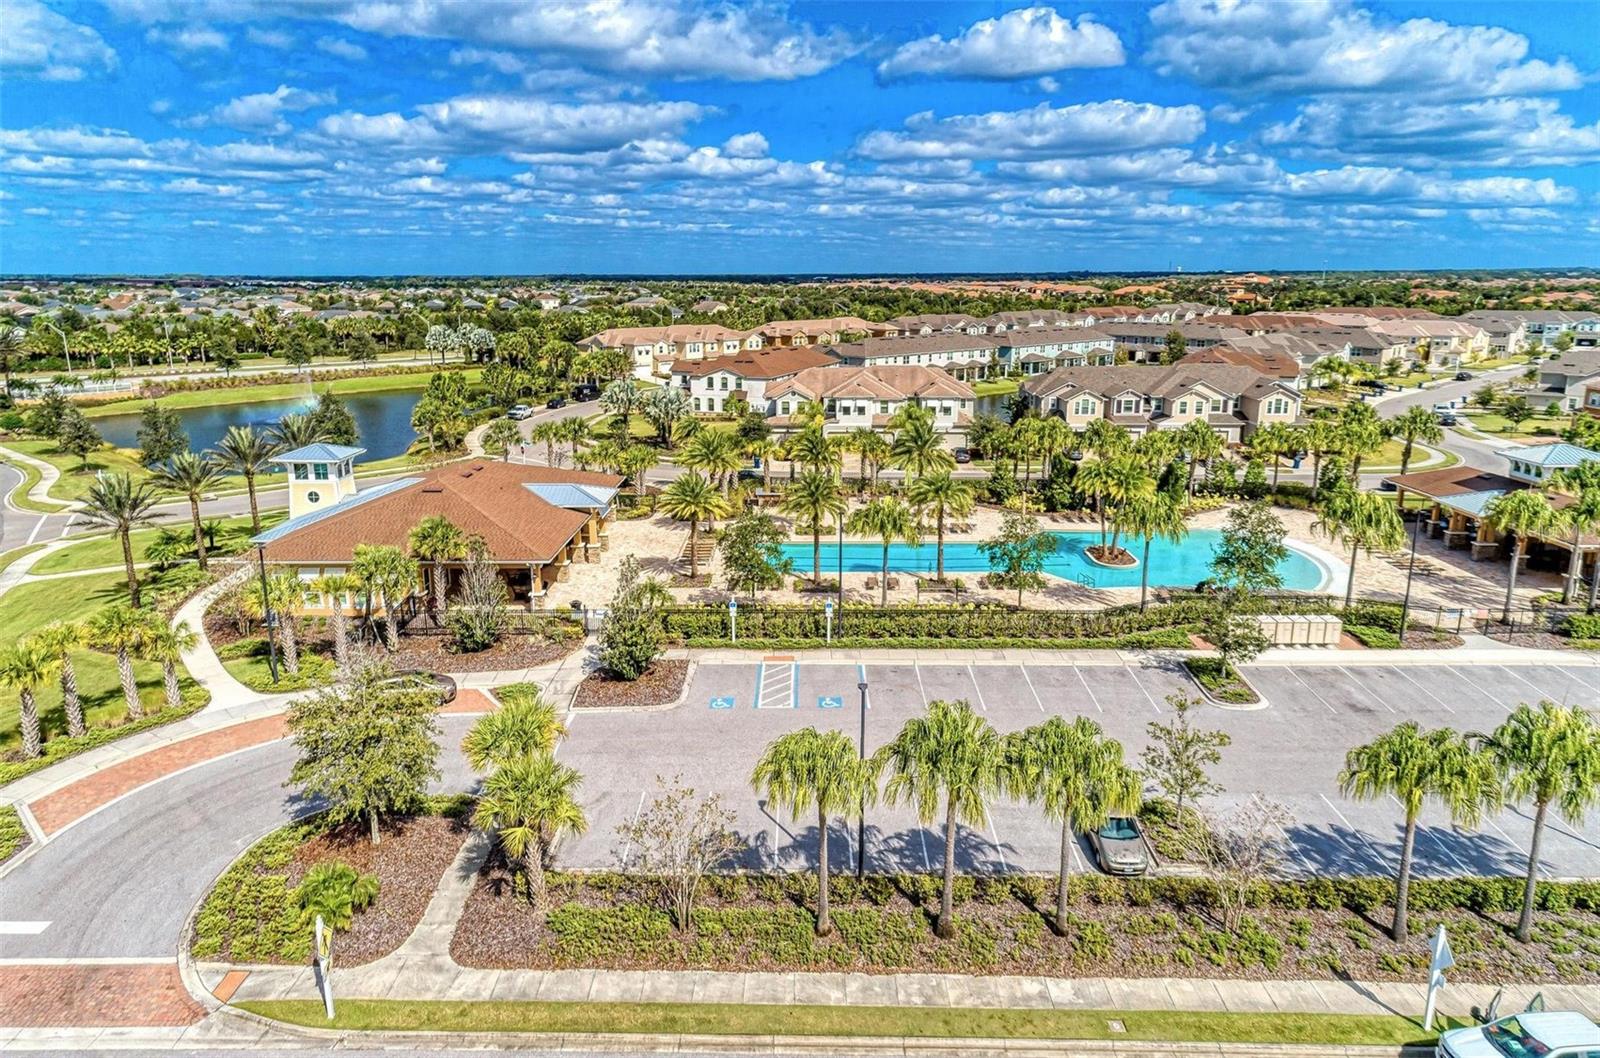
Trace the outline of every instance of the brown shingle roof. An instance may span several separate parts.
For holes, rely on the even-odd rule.
[[[792,375],[809,368],[821,367],[837,363],[837,358],[815,347],[800,346],[796,347],[770,347],[757,350],[745,350],[735,355],[698,361],[674,362],[672,373],[697,377],[717,372],[727,371],[744,378],[769,379]]]
[[[414,484],[326,516],[266,544],[265,559],[275,562],[349,562],[358,544],[390,545],[405,548],[411,528],[434,514],[446,517],[468,534],[481,536],[496,562],[542,562],[550,560],[570,541],[588,518],[585,513],[554,506],[523,487],[533,483],[564,483],[616,487],[622,479],[613,475],[489,461],[473,461],[440,468],[422,475]]]

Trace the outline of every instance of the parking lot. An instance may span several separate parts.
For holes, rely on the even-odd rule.
[[[678,776],[699,791],[722,794],[743,843],[742,862],[750,868],[800,869],[815,865],[817,822],[768,811],[747,783],[751,768],[768,741],[807,725],[857,735],[861,722],[859,683],[867,682],[866,745],[870,754],[930,700],[966,698],[1001,732],[1021,729],[1056,714],[1091,716],[1136,759],[1147,742],[1146,724],[1171,714],[1165,696],[1198,692],[1183,670],[1163,664],[852,664],[771,658],[759,664],[699,664],[682,703],[668,711],[576,713],[560,756],[584,774],[583,798],[591,820],[588,834],[563,844],[559,857],[568,867],[616,867],[631,852],[615,833],[654,794],[656,777]],[[1392,873],[1398,858],[1401,826],[1399,802],[1357,803],[1340,798],[1336,779],[1346,750],[1405,720],[1472,731],[1490,730],[1518,703],[1540,699],[1600,704],[1600,669],[1581,667],[1435,666],[1255,666],[1248,674],[1269,705],[1253,712],[1204,707],[1200,721],[1233,737],[1214,776],[1227,788],[1212,804],[1222,811],[1258,789],[1290,810],[1288,873],[1301,875]],[[1415,845],[1419,876],[1520,873],[1532,825],[1526,807],[1508,808],[1471,834],[1454,829],[1444,811],[1429,805]],[[1031,805],[1000,801],[983,827],[961,829],[958,862],[966,872],[1054,871],[1060,830]],[[939,825],[924,828],[907,809],[878,806],[867,811],[866,858],[871,871],[929,871],[940,867],[943,835]],[[1542,852],[1543,871],[1550,877],[1600,877],[1600,849],[1591,826],[1578,831],[1552,815]],[[837,869],[853,869],[857,850],[855,821],[836,820],[830,833],[830,860]],[[1088,847],[1083,843],[1072,855],[1075,870],[1089,870]]]

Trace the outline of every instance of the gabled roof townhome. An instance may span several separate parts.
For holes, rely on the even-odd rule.
[[[1076,429],[1084,429],[1093,419],[1106,419],[1139,434],[1158,429],[1175,429],[1197,419],[1207,422],[1226,442],[1241,442],[1262,425],[1272,422],[1294,423],[1300,416],[1301,396],[1292,385],[1242,364],[1181,363],[1172,366],[1066,367],[1026,380],[1021,388],[1029,405],[1042,414],[1060,416]]]
[[[767,390],[774,381],[789,378],[807,369],[830,366],[839,361],[822,347],[802,347],[749,349],[734,355],[699,361],[683,361],[672,365],[672,383],[689,391],[692,411],[710,413],[724,412],[730,399],[745,400],[755,412],[769,412]]]
[[[782,430],[793,425],[793,416],[804,402],[822,402],[829,418],[824,426],[831,432],[865,426],[883,428],[906,403],[915,403],[932,410],[936,427],[947,433],[966,429],[977,397],[971,387],[936,368],[918,365],[837,366],[809,368],[766,388],[768,404],[774,411],[770,423]]]

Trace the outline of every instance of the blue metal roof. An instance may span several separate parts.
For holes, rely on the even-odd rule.
[[[366,453],[366,448],[319,443],[315,443],[276,456],[273,461],[278,463],[295,462],[337,462],[357,457]]]
[[[421,478],[403,478],[379,484],[363,490],[326,509],[312,512],[284,522],[252,538],[252,544],[265,544],[336,514],[346,512],[372,500],[377,499],[418,483]]]
[[[1600,453],[1567,443],[1552,443],[1540,445],[1515,447],[1501,450],[1501,454],[1507,458],[1541,466],[1574,466],[1587,462],[1600,459]]]
[[[523,486],[539,498],[552,505],[567,509],[592,510],[607,510],[619,489],[610,487],[569,483],[528,483]]]
[[[1458,494],[1441,498],[1439,502],[1462,513],[1475,517],[1483,515],[1492,501],[1510,490],[1487,490],[1478,492]]]

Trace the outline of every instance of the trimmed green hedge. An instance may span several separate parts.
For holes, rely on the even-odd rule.
[[[1200,626],[1191,626],[1131,634],[1110,638],[1086,638],[1058,639],[993,637],[976,639],[882,637],[872,638],[858,636],[836,637],[830,642],[819,638],[749,638],[742,633],[735,644],[725,638],[697,638],[684,641],[684,646],[692,648],[720,648],[732,646],[744,649],[783,650],[879,648],[884,649],[989,649],[1016,648],[1088,650],[1093,649],[1185,649],[1192,646],[1188,633]]]
[[[10,805],[2,805],[0,809],[0,865],[5,862],[18,852],[27,843],[28,837],[17,809]]]
[[[1569,637],[1576,639],[1600,639],[1600,614],[1574,614],[1566,618],[1562,628],[1563,633]]]

